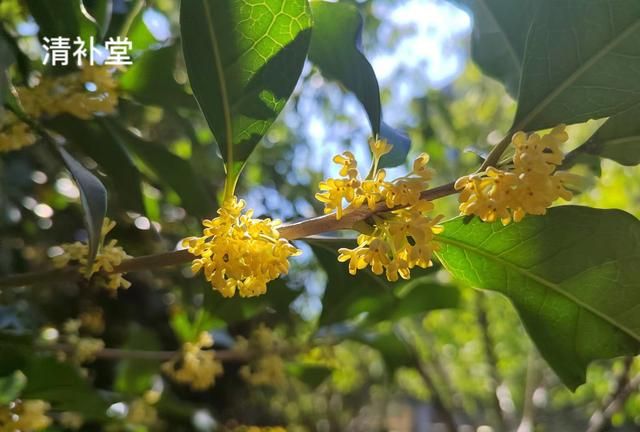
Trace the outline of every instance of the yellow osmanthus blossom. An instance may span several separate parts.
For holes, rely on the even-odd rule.
[[[53,420],[45,413],[50,409],[50,405],[46,402],[41,400],[16,400],[5,406],[0,406],[0,432],[14,432],[18,431],[25,432],[31,432],[43,430],[47,428]]]
[[[105,347],[105,343],[102,339],[87,337],[80,337],[80,329],[83,323],[78,319],[68,319],[63,326],[63,340],[72,346],[73,350],[71,353],[72,359],[79,364],[89,363],[94,361],[98,352],[102,351]],[[60,357],[64,357],[64,353],[60,353]]]
[[[157,423],[159,418],[158,415],[157,410],[154,406],[159,400],[161,396],[160,392],[152,390],[149,390],[140,398],[135,399],[129,404],[127,414],[127,421],[137,425],[152,426]]]
[[[117,246],[117,240],[113,239],[106,244],[101,245],[90,269],[86,269],[89,250],[88,244],[80,242],[62,244],[61,247],[64,252],[52,258],[54,267],[61,268],[73,263],[78,264],[80,272],[84,275],[86,279],[94,279],[97,285],[108,290],[113,294],[117,293],[118,288],[127,288],[132,284],[123,277],[122,273],[102,273],[102,271],[112,272],[116,266],[120,265],[124,259],[131,258],[121,246]],[[107,218],[104,222],[101,233],[102,244],[106,235],[115,227],[116,223]]]
[[[512,221],[519,222],[527,214],[541,215],[546,213],[546,209],[559,197],[569,201],[572,197],[572,193],[564,187],[574,182],[577,176],[564,171],[555,171],[562,163],[564,155],[559,146],[569,139],[564,125],[559,125],[543,136],[534,133],[528,136],[522,132],[515,133],[511,139],[515,149],[512,166],[507,170],[491,167],[482,173],[478,173],[459,178],[455,184],[456,190],[462,190],[459,197],[461,214],[475,215],[485,222],[492,222],[499,220],[505,225]]]
[[[229,431],[234,432],[287,432],[286,428],[279,426],[252,426],[242,425],[234,428]]]
[[[236,343],[234,347],[234,351],[247,355],[251,360],[239,369],[239,376],[249,384],[255,386],[266,386],[277,387],[286,384],[285,363],[281,355],[287,349],[287,345],[285,341],[277,337],[273,330],[261,323],[258,327],[253,329],[248,340],[240,335],[236,339]]]
[[[77,412],[66,411],[59,414],[58,418],[58,422],[64,427],[68,429],[77,430],[83,426],[84,422],[84,418],[81,414]]]
[[[36,137],[31,131],[28,125],[20,120],[11,112],[4,110],[0,110],[0,152],[7,152],[20,149],[31,145],[36,142]]]
[[[354,155],[348,152],[336,156],[333,160],[342,167],[339,174],[342,178],[325,180],[318,185],[321,192],[316,194],[316,198],[325,204],[325,213],[336,212],[336,218],[340,219],[346,211],[358,208],[366,204],[370,210],[375,210],[379,203],[383,203],[390,211],[372,215],[374,225],[371,232],[360,234],[357,239],[358,246],[353,249],[342,248],[338,259],[342,262],[349,261],[349,272],[353,274],[369,265],[374,273],[379,275],[385,273],[388,280],[395,281],[400,277],[408,279],[412,268],[416,266],[425,268],[432,265],[431,258],[433,251],[436,246],[433,242],[434,233],[440,232],[442,228],[437,225],[441,216],[431,217],[427,214],[434,209],[431,201],[421,200],[421,192],[428,188],[427,182],[433,177],[433,171],[427,167],[429,157],[424,152],[415,159],[412,171],[407,175],[388,182],[386,178],[386,170],[378,168],[380,158],[391,150],[391,146],[385,140],[373,139],[368,142],[373,155],[373,165],[367,178],[360,179]]]
[[[90,65],[84,67],[78,71],[59,76],[43,76],[38,84],[33,87],[17,87],[16,89],[19,100],[26,113],[32,117],[51,116],[67,113],[82,119],[89,119],[98,114],[109,114],[114,112],[118,103],[117,83],[113,76],[114,69],[106,66]]]
[[[215,382],[215,377],[223,373],[223,366],[215,357],[214,350],[204,350],[213,346],[213,340],[210,334],[206,332],[202,332],[198,337],[197,341],[184,343],[180,353],[174,358],[162,365],[162,371],[176,381],[183,384],[187,384],[194,390],[205,390],[213,386]]]
[[[218,217],[203,221],[203,237],[191,237],[184,240],[183,244],[189,252],[197,257],[192,263],[191,269],[195,274],[202,269],[207,280],[225,297],[233,297],[237,291],[241,297],[250,297],[260,295],[266,292],[268,282],[288,272],[289,268],[288,258],[301,252],[280,236],[277,229],[280,220],[260,219],[253,219],[253,210],[250,209],[243,213],[245,202],[234,197],[226,201],[218,211]]]

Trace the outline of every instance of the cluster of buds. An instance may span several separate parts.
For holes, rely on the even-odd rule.
[[[67,243],[60,245],[62,252],[51,259],[55,268],[61,268],[73,263],[79,265],[79,271],[83,274],[86,279],[90,279],[95,281],[96,285],[104,288],[115,294],[119,288],[127,288],[132,284],[123,277],[122,273],[113,273],[113,270],[125,260],[130,257],[121,246],[117,246],[117,240],[113,239],[106,244],[103,244],[107,234],[115,227],[116,223],[106,218],[101,231],[101,246],[90,268],[87,268],[89,251],[89,245],[81,242]]]
[[[219,291],[224,297],[233,297],[237,291],[241,297],[251,297],[266,293],[267,283],[283,274],[288,273],[289,265],[288,258],[301,252],[280,236],[277,228],[281,221],[266,219],[253,219],[253,209],[243,212],[245,202],[234,197],[226,201],[219,210],[217,218],[203,221],[204,228],[202,237],[191,237],[184,240],[183,244],[190,253],[198,257],[192,261],[192,270],[195,274],[202,269],[206,278],[215,290]]]
[[[434,234],[442,230],[438,224],[440,216],[432,217],[428,215],[434,207],[430,201],[421,199],[421,192],[427,188],[428,182],[433,177],[433,171],[427,167],[429,156],[425,153],[420,154],[414,161],[412,171],[407,175],[391,181],[386,180],[386,170],[378,168],[381,157],[389,152],[392,147],[385,140],[371,139],[369,143],[373,156],[373,163],[368,176],[361,180],[357,167],[357,162],[352,153],[348,152],[335,156],[333,161],[341,166],[339,179],[330,178],[318,184],[321,192],[316,194],[316,198],[325,204],[325,213],[336,211],[336,218],[340,219],[346,211],[358,208],[366,204],[371,211],[375,211],[382,202],[388,211],[372,214],[374,223],[370,231],[359,235],[357,239],[357,247],[353,249],[341,248],[338,259],[342,262],[349,261],[349,272],[354,275],[359,270],[370,266],[372,271],[378,275],[385,273],[388,281],[397,281],[399,276],[407,280],[410,276],[410,270],[416,266],[424,268],[432,265],[431,257],[436,246],[433,242]]]
[[[515,150],[512,166],[505,170],[492,167],[483,172],[462,177],[455,182],[455,189],[460,191],[460,212],[465,215],[475,215],[487,223],[499,220],[506,225],[512,221],[519,222],[526,214],[543,215],[551,204],[559,198],[570,200],[573,194],[565,187],[575,181],[576,176],[564,171],[556,171],[557,167],[563,163],[564,155],[559,146],[569,139],[564,125],[559,125],[543,136],[534,133],[527,136],[524,132],[516,132],[511,139]]]
[[[202,391],[212,387],[215,383],[215,377],[223,373],[223,366],[215,357],[214,351],[206,348],[212,348],[214,341],[210,334],[206,332],[201,332],[196,341],[184,343],[180,352],[177,356],[162,365],[162,371],[178,383],[189,385],[193,390]]]

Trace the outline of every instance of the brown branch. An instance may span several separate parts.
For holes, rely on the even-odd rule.
[[[367,219],[373,214],[391,210],[383,203],[379,203],[377,207],[372,211],[365,207],[347,211],[341,219],[337,220],[334,213],[329,214],[282,225],[279,230],[282,237],[289,240],[295,240],[323,233],[341,230],[352,229],[355,223]],[[194,257],[186,250],[179,250],[131,258],[124,261],[110,272],[102,270],[106,273],[125,273],[145,270],[155,268],[179,265],[189,263]],[[0,288],[32,285],[41,282],[47,282],[71,278],[78,274],[76,265],[60,269],[56,269],[8,276],[0,279]],[[456,193],[452,183],[450,183],[421,192],[421,199],[428,200],[434,200]]]
[[[588,432],[604,432],[610,429],[611,425],[611,420],[614,415],[623,408],[626,401],[640,386],[640,375],[635,376],[632,380],[629,379],[633,358],[628,356],[625,360],[624,368],[617,378],[616,388],[612,392],[606,399],[602,408],[596,411],[590,418]]]
[[[169,360],[180,353],[180,351],[163,351],[135,350],[112,348],[104,348],[96,353],[95,357],[99,359],[114,360],[126,360],[165,361]],[[249,353],[230,350],[215,350],[215,358],[223,362],[246,362],[250,357]],[[37,348],[47,351],[61,351],[70,354],[75,351],[75,347],[71,344],[54,344],[50,345],[42,345]]]

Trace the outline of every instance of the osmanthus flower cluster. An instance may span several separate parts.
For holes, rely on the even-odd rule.
[[[17,98],[26,114],[32,118],[51,117],[61,114],[66,113],[82,119],[89,119],[98,114],[109,114],[115,111],[118,101],[117,83],[113,76],[114,69],[106,66],[91,65],[85,66],[78,71],[59,76],[42,76],[38,84],[32,87],[20,86],[16,88]],[[0,112],[0,152],[6,152],[23,148],[36,143],[36,137],[30,130],[28,125],[9,112]]]
[[[206,350],[213,346],[214,341],[210,334],[206,332],[201,332],[196,341],[184,343],[179,354],[176,357],[162,364],[162,371],[177,382],[183,384],[187,384],[194,390],[205,390],[213,386],[215,382],[215,377],[223,373],[223,366],[215,357],[214,350]]]
[[[250,297],[260,295],[266,292],[268,282],[288,272],[289,268],[288,258],[301,252],[281,236],[277,230],[280,220],[253,219],[253,210],[250,209],[243,213],[245,202],[233,197],[226,200],[218,211],[218,217],[211,220],[203,220],[203,236],[186,238],[183,243],[190,253],[198,257],[192,261],[192,270],[195,274],[202,269],[207,280],[225,297],[233,297],[237,291],[241,297]]]
[[[248,340],[240,335],[236,339],[236,343],[234,347],[234,351],[241,354],[245,354],[251,359],[248,363],[240,368],[239,373],[240,377],[248,384],[254,386],[264,386],[277,387],[286,384],[285,362],[281,355],[288,349],[287,343],[276,335],[273,330],[261,323],[257,328],[254,328]]]
[[[51,116],[67,113],[82,119],[89,119],[98,113],[108,114],[114,112],[118,101],[117,84],[113,76],[114,69],[106,66],[90,65],[82,67],[79,71],[59,76],[43,76],[38,84],[33,87],[16,87],[18,98],[25,112],[32,117]]]
[[[333,161],[342,167],[339,172],[341,178],[330,178],[318,184],[321,192],[316,194],[316,198],[325,204],[325,213],[336,211],[336,218],[340,219],[345,213],[361,207],[366,204],[371,211],[375,210],[382,202],[388,211],[374,213],[372,217],[373,225],[370,232],[360,234],[357,238],[357,247],[353,249],[341,248],[338,260],[342,262],[349,261],[349,272],[353,274],[369,266],[373,272],[378,275],[385,273],[388,281],[396,281],[400,277],[407,280],[410,276],[410,270],[416,266],[424,268],[432,265],[431,257],[436,246],[433,242],[434,234],[442,230],[438,223],[442,216],[431,217],[429,214],[435,206],[429,201],[421,199],[421,192],[426,189],[434,173],[427,166],[430,157],[424,153],[415,158],[412,171],[407,175],[391,181],[386,179],[386,171],[378,168],[380,158],[391,150],[391,145],[381,139],[371,139],[369,143],[373,156],[373,165],[367,177],[363,180],[359,174],[356,161],[352,153],[348,152],[335,156]]]
[[[48,428],[52,422],[51,418],[45,413],[50,409],[50,405],[46,402],[41,400],[15,400],[6,405],[0,407],[0,432],[10,432],[23,431],[27,432],[44,430]]]
[[[565,187],[574,182],[577,176],[563,171],[556,171],[557,167],[563,163],[564,155],[559,146],[569,139],[564,125],[559,125],[543,136],[534,133],[527,136],[524,132],[516,132],[511,139],[515,149],[512,166],[505,170],[491,167],[484,172],[462,177],[455,182],[455,190],[462,190],[459,197],[461,213],[465,215],[475,215],[485,222],[493,222],[499,220],[506,225],[512,221],[519,222],[526,214],[543,215],[551,204],[559,198],[570,200],[573,194]]]
[[[88,244],[80,242],[68,243],[60,245],[62,252],[52,257],[53,267],[61,268],[73,263],[79,265],[79,271],[83,274],[85,278],[94,280],[97,286],[104,288],[115,294],[119,288],[128,288],[131,284],[125,279],[121,273],[102,273],[101,271],[111,272],[126,259],[130,257],[121,246],[117,246],[117,240],[113,239],[104,245],[104,240],[107,234],[115,227],[116,223],[106,218],[101,231],[101,246],[92,264],[91,268],[87,269],[89,250]]]

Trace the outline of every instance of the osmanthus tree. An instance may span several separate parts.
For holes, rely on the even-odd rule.
[[[376,351],[389,369],[416,366],[440,422],[450,431],[470,419],[439,394],[439,380],[420,358],[421,332],[399,324],[403,319],[461,305],[460,286],[498,292],[508,298],[542,357],[571,391],[585,382],[587,366],[596,359],[628,358],[610,406],[592,420],[591,430],[606,430],[613,414],[639,384],[628,376],[640,344],[640,222],[625,211],[556,204],[570,201],[585,188],[584,178],[569,170],[602,157],[630,166],[640,162],[640,79],[640,3],[634,0],[458,0],[474,16],[472,58],[485,74],[502,82],[518,105],[510,128],[470,172],[444,180],[426,153],[418,153],[395,179],[387,168],[405,165],[411,141],[402,133],[383,122],[379,85],[361,46],[363,23],[357,7],[347,2],[295,0],[193,0],[157,5],[168,14],[175,12],[178,39],[151,32],[160,13],[142,2],[29,0],[2,3],[0,148],[6,173],[26,170],[34,182],[15,184],[4,195],[7,233],[0,296],[4,305],[0,311],[0,430],[157,430],[185,430],[192,421],[200,430],[311,430],[318,425],[300,407],[293,416],[286,400],[318,387],[342,367],[339,343],[348,339],[371,347],[351,364],[367,364]],[[307,61],[358,99],[368,116],[371,139],[352,146],[371,149],[371,166],[362,166],[349,150],[333,157],[339,175],[320,181],[310,196],[326,214],[285,223],[255,215],[236,190],[247,170],[267,162],[250,158],[263,143],[274,144],[266,136],[293,93]],[[55,37],[100,45],[126,37],[131,40],[132,65],[43,65],[40,55]],[[304,254],[313,254],[328,275],[320,317],[306,321],[290,307],[300,293],[294,287],[310,280]],[[572,125],[602,118],[600,128],[565,155]],[[327,415],[321,430],[346,429],[344,417]],[[435,201],[456,194],[460,205],[455,214]],[[512,428],[497,399],[495,428]],[[80,208],[86,234],[83,241],[69,242],[77,232]],[[23,221],[15,203],[31,208],[36,217]],[[443,283],[437,269],[449,274],[456,283]],[[23,29],[35,20],[38,34]],[[56,194],[46,179],[55,178]],[[267,387],[287,388],[270,394]],[[191,262],[191,272],[178,267]]]

